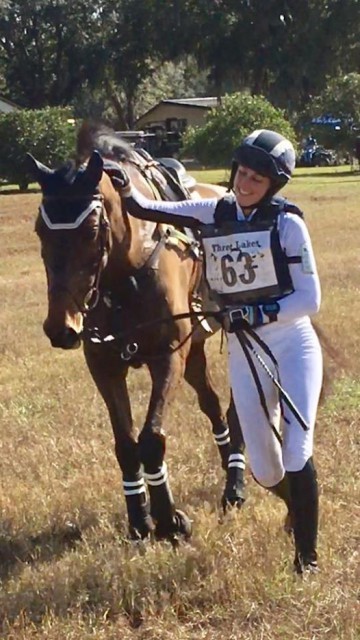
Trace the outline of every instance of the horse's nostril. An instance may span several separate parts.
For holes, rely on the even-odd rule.
[[[62,331],[54,336],[51,336],[47,334],[50,340],[52,347],[56,348],[69,349],[76,349],[80,347],[81,342],[80,335],[70,328],[67,328]]]

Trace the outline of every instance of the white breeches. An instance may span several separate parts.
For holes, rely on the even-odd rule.
[[[278,391],[268,375],[253,355],[251,357],[255,364],[265,396],[270,417],[274,425],[281,428],[283,441],[282,448],[274,434],[260,402],[258,390],[241,346],[235,334],[228,334],[229,368],[230,380],[237,412],[243,433],[251,471],[258,482],[265,487],[270,487],[280,482],[286,471],[300,471],[313,452],[313,438],[318,404],[322,383],[322,354],[318,338],[308,318],[303,318],[291,324],[275,323],[261,328],[258,332],[259,337],[268,345],[278,363],[281,384],[309,426],[309,430],[305,432],[289,408],[283,403],[285,421],[281,419]],[[271,360],[254,341],[250,339],[254,347],[274,375],[276,374],[274,365]]]

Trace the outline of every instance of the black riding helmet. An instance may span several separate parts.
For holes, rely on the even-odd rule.
[[[233,157],[229,188],[232,189],[237,168],[240,164],[251,169],[264,176],[270,178],[272,185],[270,192],[267,196],[272,196],[287,183],[290,178],[295,167],[295,152],[292,143],[282,135],[274,131],[265,129],[261,129],[253,132],[244,139],[240,146],[235,149]]]

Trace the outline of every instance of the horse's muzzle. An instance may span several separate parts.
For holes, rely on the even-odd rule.
[[[51,343],[52,347],[57,348],[61,348],[66,350],[75,349],[79,348],[81,344],[81,336],[74,329],[66,327],[55,335],[52,335],[47,331],[45,323],[44,326],[44,331]]]

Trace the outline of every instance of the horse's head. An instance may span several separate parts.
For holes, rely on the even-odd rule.
[[[41,186],[42,198],[35,228],[41,243],[41,253],[46,272],[48,288],[48,314],[44,324],[44,330],[51,342],[52,346],[67,349],[77,348],[80,344],[84,313],[96,304],[100,275],[107,263],[110,239],[109,222],[104,204],[104,198],[101,187],[103,170],[103,160],[95,150],[85,166],[75,169],[73,165],[69,164],[57,170],[51,170],[30,155],[28,157],[31,173]]]

